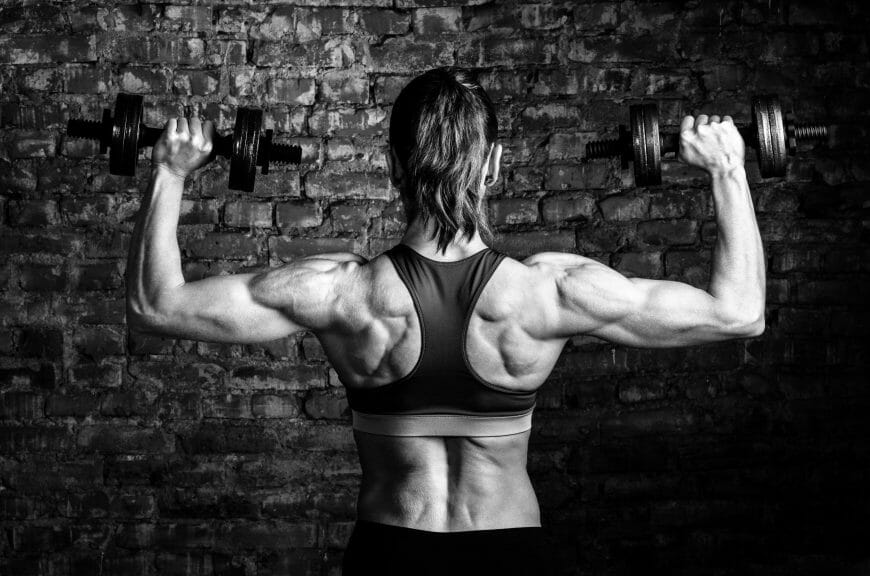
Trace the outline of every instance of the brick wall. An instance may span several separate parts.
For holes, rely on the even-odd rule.
[[[757,339],[679,350],[639,351],[580,337],[571,342],[541,393],[529,463],[562,574],[832,574],[867,561],[868,500],[867,342],[870,77],[867,3],[843,1],[615,2],[455,2],[435,0],[334,0],[184,3],[36,2],[0,4],[0,573],[12,575],[336,575],[352,521],[359,473],[343,390],[310,334],[257,346],[231,346],[147,337],[126,332],[123,297],[126,248],[147,172],[144,155],[136,179],[111,176],[94,143],[62,136],[68,117],[97,116],[122,91],[145,95],[147,123],[158,126],[183,103],[196,105],[228,132],[240,105],[262,107],[278,141],[302,144],[303,164],[260,176],[251,195],[228,190],[226,161],[209,166],[188,183],[179,233],[187,278],[254,269],[320,251],[351,250],[371,257],[395,242],[402,232],[401,210],[384,174],[383,148],[391,103],[409,77],[439,64],[475,67],[498,106],[507,162],[489,203],[499,248],[518,258],[540,250],[577,251],[631,274],[705,284],[716,230],[703,175],[666,160],[663,186],[639,190],[615,162],[582,162],[585,142],[627,120],[627,104],[647,96],[660,100],[664,124],[674,126],[685,112],[722,111],[746,122],[752,92],[777,92],[802,119],[825,119],[834,126],[830,147],[803,147],[783,180],[762,180],[752,156],[748,168],[768,260],[767,332]]]

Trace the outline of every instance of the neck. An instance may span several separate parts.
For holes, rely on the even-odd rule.
[[[444,253],[438,249],[437,240],[433,235],[434,227],[431,222],[426,226],[422,226],[420,218],[416,218],[408,227],[400,242],[406,244],[422,255],[437,261],[449,261],[463,259],[482,250],[487,247],[477,231],[470,239],[458,231]]]

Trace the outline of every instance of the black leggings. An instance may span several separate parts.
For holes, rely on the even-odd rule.
[[[388,525],[360,520],[356,522],[344,556],[342,576],[424,576],[433,575],[465,576],[485,576],[491,574],[501,576],[544,576],[552,574],[547,546],[542,528],[534,527],[439,533]]]

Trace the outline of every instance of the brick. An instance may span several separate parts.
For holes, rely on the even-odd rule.
[[[211,259],[234,259],[243,260],[251,258],[256,258],[260,250],[260,240],[240,234],[222,233],[208,233],[204,237],[188,241],[184,247],[192,257]]]
[[[141,37],[131,35],[120,38],[113,48],[116,59],[121,61],[135,63],[192,66],[202,66],[205,62],[205,45],[203,40],[199,38],[187,38],[172,36],[162,36],[152,35]]]
[[[710,252],[696,252],[685,250],[679,251],[668,251],[665,257],[665,270],[668,278],[680,280],[688,283],[696,287],[706,288],[710,275]]]
[[[25,550],[31,552],[47,551],[65,548],[71,544],[72,540],[71,530],[66,526],[61,525],[53,526],[25,526],[16,527],[12,535],[13,543],[13,548],[17,550]]]
[[[0,382],[5,388],[18,387],[32,387],[46,389],[54,389],[57,380],[55,369],[51,364],[39,364],[34,366],[22,367],[0,368]]]
[[[257,198],[274,197],[300,197],[301,191],[299,172],[295,171],[282,171],[280,164],[271,166],[268,175],[257,174],[252,195]],[[204,194],[211,196],[225,197],[229,196],[236,197],[239,191],[228,190],[228,170],[223,171],[215,169],[203,173],[200,181]],[[303,161],[305,161],[305,150],[303,146]]]
[[[45,411],[47,416],[56,417],[63,417],[67,416],[76,417],[84,417],[99,412],[100,401],[99,397],[90,393],[73,393],[71,394],[54,394],[48,397],[45,406]]]
[[[369,229],[373,220],[379,215],[379,211],[376,206],[361,206],[349,203],[342,204],[333,204],[330,209],[329,218],[332,224],[334,232],[341,233],[345,232],[354,233],[358,233]]]
[[[97,60],[95,47],[96,41],[94,36],[81,37],[56,35],[51,37],[31,36],[26,36],[7,38],[0,42],[0,63],[21,65],[26,64],[38,64],[62,62],[92,62]]]
[[[103,363],[99,364],[91,363],[85,363],[72,367],[69,372],[69,379],[70,383],[82,386],[91,386],[99,388],[114,388],[121,385],[123,378],[122,367],[116,364]]]
[[[20,355],[24,357],[37,357],[55,359],[60,359],[63,354],[63,330],[55,328],[26,328],[21,331],[20,341],[18,346]]]
[[[268,88],[270,99],[276,102],[300,105],[310,105],[314,104],[315,98],[315,83],[313,78],[273,78],[269,80]]]
[[[638,238],[644,242],[653,245],[679,245],[692,244],[696,242],[698,237],[698,222],[693,220],[654,220],[639,223],[637,227]]]
[[[182,200],[179,220],[179,224],[183,225],[196,224],[216,224],[218,221],[218,211],[217,204],[214,200],[204,199],[202,200]]]
[[[327,144],[325,154],[328,162],[340,162],[345,169],[355,172],[360,171],[387,171],[386,158],[384,146],[380,144],[378,139],[362,140],[331,138]]]
[[[462,25],[462,12],[461,8],[455,7],[439,7],[435,8],[426,8],[418,9],[413,12],[414,18],[414,29],[416,34],[423,36],[439,35],[446,33],[456,33],[461,31]]]
[[[269,249],[274,258],[282,262],[286,262],[323,253],[338,252],[359,252],[356,248],[356,241],[352,238],[290,238],[283,236],[271,238]]]
[[[295,397],[287,395],[263,394],[256,394],[251,397],[252,411],[255,418],[293,418],[299,415],[299,409]]]
[[[208,96],[218,93],[220,86],[220,73],[213,71],[191,70],[175,71],[172,80],[172,85],[174,93],[184,95]]]
[[[251,397],[247,395],[233,394],[227,394],[222,396],[215,396],[203,399],[203,416],[211,418],[218,418],[241,419],[251,418],[252,414],[251,409]]]
[[[375,173],[347,173],[311,172],[306,175],[305,184],[305,193],[307,197],[312,199],[323,198],[335,199],[362,198],[373,200],[389,200],[391,196],[391,186],[388,178],[385,174]]]
[[[159,5],[152,4],[132,5],[111,5],[97,11],[96,18],[100,28],[104,30],[118,32],[145,32],[153,30],[156,23],[160,21]],[[72,15],[76,13],[71,10]]]
[[[410,14],[397,12],[392,10],[368,9],[364,9],[359,11],[360,24],[363,30],[375,36],[394,35],[402,35],[408,32],[410,24]]]
[[[666,61],[672,57],[674,53],[673,41],[664,39],[659,35],[650,34],[634,37],[624,37],[612,36],[589,37],[571,41],[565,59],[572,62],[595,63],[651,62]],[[702,54],[707,53],[701,48],[695,48],[698,52],[688,51],[693,48],[683,47],[687,54]]]
[[[79,353],[97,359],[113,355],[123,355],[126,349],[125,340],[125,332],[116,327],[108,326],[95,326],[93,327],[83,327],[78,329],[75,334],[74,340],[74,344]]]
[[[369,82],[367,76],[339,71],[337,72],[327,72],[323,77],[321,85],[321,95],[323,99],[329,102],[349,104],[367,104],[369,100]]]
[[[574,133],[570,134],[560,133],[553,133],[547,141],[547,156],[549,160],[579,160],[585,156],[585,150],[587,142],[598,139],[596,135],[592,133]]]
[[[537,199],[531,198],[505,198],[503,199],[489,199],[488,206],[492,224],[498,226],[520,224],[532,224],[538,221],[538,206]]]
[[[661,253],[655,252],[637,252],[633,253],[624,253],[619,256],[615,268],[623,274],[630,277],[653,278],[661,277],[663,270],[662,257]]]
[[[332,37],[343,34],[348,34],[354,32],[354,16],[353,11],[341,8],[331,8],[296,9],[295,37],[298,42],[309,42],[325,36]]]
[[[65,427],[58,427],[42,425],[36,426],[0,424],[0,452],[7,454],[14,454],[18,455],[23,452],[66,452],[72,449],[73,443],[68,431]]]
[[[824,255],[820,252],[816,250],[806,249],[802,250],[796,249],[771,254],[771,272],[780,273],[818,271],[823,268],[823,261]]]
[[[313,523],[304,523],[292,524],[284,522],[258,522],[249,524],[239,523],[230,524],[226,530],[221,532],[220,539],[237,547],[265,549],[313,548],[317,543],[318,527]]]
[[[279,391],[304,390],[326,387],[326,377],[323,368],[315,366],[306,366],[302,365],[290,366],[279,366],[273,368],[260,366],[244,366],[233,369],[231,376],[231,383],[236,386],[240,386],[252,390],[275,390]]]
[[[289,230],[295,228],[307,228],[319,226],[323,220],[323,211],[321,205],[315,202],[305,202],[300,201],[283,203],[276,206],[276,218],[277,224],[285,233]]]
[[[169,5],[165,7],[163,15],[165,20],[160,22],[164,29],[178,31],[187,31],[210,30],[212,25],[213,10],[211,6],[179,6]]]
[[[0,418],[16,420],[26,420],[37,419],[43,417],[43,408],[44,402],[42,396],[26,392],[6,392],[0,396]]]
[[[305,402],[305,412],[309,417],[317,419],[345,419],[349,414],[349,406],[345,395],[343,391],[315,391],[310,393]]]
[[[370,136],[380,134],[386,131],[388,120],[386,112],[380,109],[371,109],[355,110],[341,109],[335,110],[315,109],[308,121],[311,134],[319,136]]]
[[[240,201],[227,203],[224,215],[224,221],[229,226],[246,228],[261,227],[272,227],[272,205],[268,203]]]
[[[544,185],[548,190],[572,190],[596,188],[602,188],[606,186],[609,174],[605,165],[601,164],[576,164],[572,165],[551,165],[547,170]]]
[[[348,68],[358,61],[357,51],[353,43],[347,39],[335,38],[320,42],[314,42],[307,44],[300,44],[281,42],[262,42],[257,44],[254,49],[253,63],[258,66],[275,67],[294,67],[303,69],[314,68]]]
[[[137,66],[128,66],[122,68],[120,72],[119,86],[124,92],[138,94],[159,94],[164,93],[168,90],[170,79],[169,73],[166,70],[141,67]]]
[[[170,453],[174,451],[175,445],[174,437],[166,432],[152,428],[142,428],[137,426],[118,424],[100,424],[98,425],[85,425],[81,427],[77,437],[77,445],[84,450],[113,454],[128,453],[140,454],[145,453]]]
[[[375,72],[400,73],[416,73],[420,70],[443,66],[453,65],[453,52],[451,43],[445,41],[441,42],[424,41],[402,37],[403,38],[388,38],[383,44],[370,47],[371,64]]]
[[[115,261],[103,263],[91,264],[78,266],[75,275],[76,279],[75,286],[77,290],[87,291],[102,290],[113,290],[119,288],[123,282],[122,276]]]
[[[209,65],[220,66],[235,67],[244,65],[248,63],[248,42],[244,40],[210,40],[206,46],[207,50],[206,58]]]
[[[628,220],[644,218],[647,216],[649,208],[649,198],[645,196],[611,196],[599,202],[599,207],[605,220]]]
[[[303,355],[306,361],[325,361],[327,358],[324,350],[318,339],[312,334],[306,334],[302,340],[302,345]]]
[[[555,224],[588,219],[593,217],[597,210],[596,200],[592,194],[585,194],[578,196],[568,197],[560,195],[544,198],[542,202],[542,212],[544,222],[548,224]]]
[[[99,224],[118,216],[118,207],[114,198],[106,194],[94,196],[85,196],[63,200],[61,206],[61,215],[70,226],[80,226],[84,227]]]
[[[546,231],[536,231],[538,232],[509,233],[497,235],[493,244],[495,249],[518,259],[524,258],[539,252],[551,251],[574,252],[574,233],[569,231],[550,232]]]
[[[538,106],[530,106],[523,109],[521,118],[524,126],[531,130],[537,131],[560,127],[576,127],[581,125],[582,117],[582,112],[580,108],[576,106],[559,103],[549,103]]]
[[[197,429],[181,437],[181,442],[187,452],[194,454],[202,454],[236,452],[241,453],[260,453],[274,450],[278,444],[277,439],[265,429],[259,426],[230,424],[223,422],[208,422],[200,424]]]
[[[9,219],[11,224],[18,226],[50,226],[56,224],[59,219],[57,202],[52,200],[44,201],[33,201],[10,206],[9,213]]]
[[[543,65],[552,63],[555,48],[553,44],[542,39],[492,36],[473,40],[468,44],[460,46],[457,59],[460,66],[476,67],[505,65],[510,66],[525,65]]]
[[[376,78],[374,87],[375,101],[380,105],[392,104],[398,96],[403,88],[409,83],[412,77],[408,76],[380,76]]]
[[[13,139],[10,154],[13,159],[36,158],[54,157],[58,141],[52,133],[40,131],[32,131],[18,130],[13,132]]]

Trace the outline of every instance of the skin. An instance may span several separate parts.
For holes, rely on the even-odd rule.
[[[546,252],[519,261],[506,257],[483,291],[468,323],[467,352],[472,367],[492,384],[515,390],[535,390],[544,383],[569,338],[586,333],[622,345],[645,347],[684,346],[759,335],[764,329],[765,276],[763,251],[744,170],[744,145],[730,117],[702,116],[682,121],[679,158],[709,172],[719,228],[708,291],[677,282],[629,278],[595,261],[575,254]],[[222,342],[259,342],[280,338],[301,330],[310,330],[319,338],[333,366],[347,387],[372,387],[389,383],[409,373],[420,353],[420,328],[410,295],[386,256],[368,260],[351,253],[321,254],[256,274],[238,274],[184,282],[176,233],[184,179],[207,161],[214,132],[211,122],[171,119],[153,151],[151,181],[138,218],[128,264],[128,321],[132,329],[168,336]],[[379,436],[355,432],[363,474],[358,509],[360,519],[437,532],[540,526],[540,511],[525,467],[529,433],[500,437],[459,438]],[[455,239],[445,252],[438,252],[428,227],[415,218],[401,241],[432,260],[453,261],[472,255],[486,246],[479,236]],[[498,179],[502,147],[494,145],[481,175],[481,187]],[[404,172],[392,153],[388,159],[393,185],[403,188]]]

